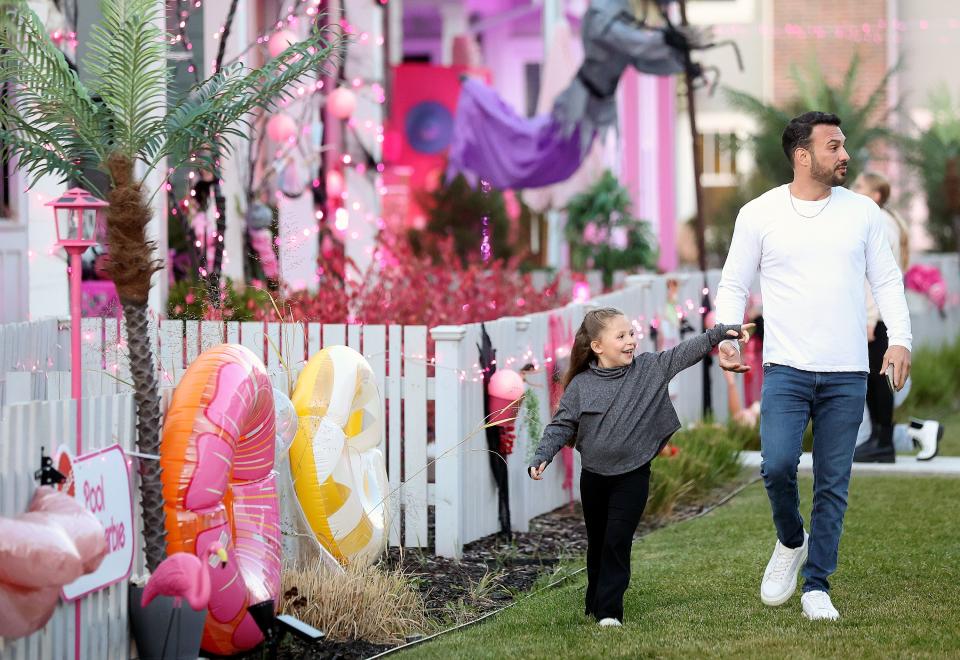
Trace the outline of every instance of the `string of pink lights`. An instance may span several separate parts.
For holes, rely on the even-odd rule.
[[[919,33],[926,35],[938,35],[942,43],[947,43],[958,36],[957,32],[960,28],[960,18],[915,18],[907,20],[895,20],[891,22],[881,18],[871,22],[834,24],[826,23],[802,24],[789,22],[781,25],[749,24],[719,24],[714,27],[715,36],[726,38],[749,37],[757,36],[763,39],[787,39],[840,40],[861,43],[883,43],[891,34],[895,43],[901,43],[905,36]]]
[[[328,91],[323,80],[298,86],[292,97],[280,100],[278,111],[263,119],[267,134],[276,145],[273,162],[283,162],[304,138],[311,138],[318,154],[321,150],[314,123],[304,121],[302,128],[285,111],[311,96],[321,95],[329,115],[342,122],[360,139],[361,132],[378,144],[385,142],[383,122],[369,119],[358,121],[352,114],[358,103],[355,94],[367,101],[381,105],[386,102],[386,94],[381,80],[353,76],[347,83]],[[358,175],[375,176],[374,187],[383,195],[386,191],[378,177],[384,170],[383,162],[376,162],[370,172],[367,162],[348,152],[339,156],[337,169],[328,170],[324,183],[316,177],[310,182],[314,190],[324,184],[329,197],[339,201],[332,210],[334,217],[333,226],[341,239],[358,237],[358,231],[349,232],[350,211],[360,214],[365,221],[383,228],[385,222],[371,211],[364,212],[359,200],[350,201],[343,170],[351,167]],[[276,57],[290,44],[299,41],[297,30],[302,29],[301,20],[315,21],[320,9],[321,0],[301,0],[291,4],[284,15],[238,54],[235,59],[242,57],[253,48],[265,48],[267,56]],[[180,0],[178,34],[170,38],[171,46],[180,45],[187,53],[194,50],[186,31],[192,15],[203,7],[203,0]],[[373,36],[343,19],[338,22],[341,29],[349,38],[350,47],[382,48],[386,42],[382,35]],[[286,243],[292,250],[319,234],[319,226],[274,239],[277,246]],[[177,203],[182,212],[190,207],[190,198],[196,194],[193,189]],[[218,40],[228,27],[224,24],[210,36]],[[324,210],[316,210],[315,217],[318,222],[325,218]],[[214,231],[211,239],[223,242],[223,238]],[[196,72],[192,59],[188,65],[188,71]],[[278,189],[274,194],[279,201],[283,193]],[[197,174],[192,171],[187,174],[192,180]],[[175,206],[170,213],[175,216],[179,212]],[[373,253],[373,246],[367,246],[368,255]],[[228,256],[224,250],[224,264],[228,263]],[[168,177],[167,190],[173,190]],[[201,240],[194,242],[199,249]],[[201,276],[207,276],[201,267]],[[320,280],[320,272],[314,278]]]

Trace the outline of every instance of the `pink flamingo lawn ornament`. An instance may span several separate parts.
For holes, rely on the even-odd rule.
[[[174,620],[178,621],[178,635],[182,599],[186,599],[193,610],[202,611],[207,608],[211,591],[210,569],[224,566],[228,560],[228,556],[222,544],[214,543],[207,547],[205,554],[206,563],[192,553],[178,552],[171,555],[161,563],[150,577],[144,589],[141,599],[141,607],[145,608],[158,596],[174,597],[175,615],[171,615],[160,657],[165,657],[166,647]]]

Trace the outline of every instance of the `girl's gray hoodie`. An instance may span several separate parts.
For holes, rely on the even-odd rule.
[[[549,463],[560,449],[572,439],[576,439],[575,447],[581,452],[581,464],[584,469],[602,475],[614,475],[626,473],[652,460],[681,425],[667,392],[669,381],[681,371],[697,363],[725,338],[730,330],[740,331],[740,325],[717,325],[704,333],[663,352],[638,354],[629,365],[611,368],[601,368],[593,361],[588,369],[576,375],[565,390],[553,419],[544,429],[542,438],[530,465],[538,466],[543,462]]]

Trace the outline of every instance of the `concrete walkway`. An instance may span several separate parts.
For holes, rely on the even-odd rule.
[[[853,474],[898,474],[928,476],[932,475],[960,477],[960,457],[950,456],[939,456],[927,461],[918,461],[914,456],[898,456],[895,463],[853,463]],[[745,451],[741,453],[742,461],[745,466],[759,468],[761,463],[761,456],[759,451]],[[812,473],[812,453],[802,453],[799,468],[801,472]]]

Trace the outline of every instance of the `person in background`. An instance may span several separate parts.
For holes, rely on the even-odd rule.
[[[864,435],[862,422],[854,457],[854,462],[894,462],[896,454],[894,418],[894,395],[880,370],[884,354],[888,347],[887,328],[881,317],[868,283],[866,283],[867,331],[870,372],[867,383],[866,407],[864,423],[869,420],[869,433],[866,441],[858,442]],[[905,221],[894,211],[887,206],[891,192],[889,181],[881,174],[874,172],[864,172],[854,182],[852,190],[873,200],[881,208],[886,239],[902,273],[909,267],[909,229]],[[943,428],[937,421],[912,419],[909,425],[901,425],[900,436],[906,435],[908,451],[912,450],[914,442],[920,449],[917,459],[928,460],[937,454],[939,438],[943,435]]]

